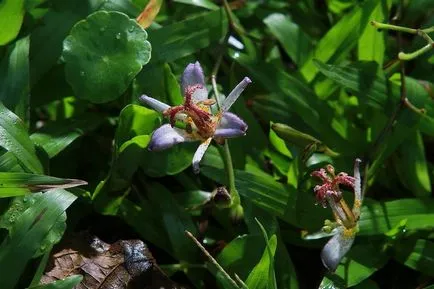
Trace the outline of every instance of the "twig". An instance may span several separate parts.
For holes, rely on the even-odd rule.
[[[227,280],[228,280],[237,288],[239,288],[238,284],[233,280],[230,276],[221,266],[202,245],[193,235],[193,234],[186,230],[185,229],[185,233],[199,248],[209,260],[211,263],[215,265],[218,270],[219,271],[225,276]]]

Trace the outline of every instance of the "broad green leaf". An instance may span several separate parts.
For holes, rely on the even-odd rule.
[[[335,274],[344,280],[346,287],[351,287],[356,285],[370,277],[375,272],[386,264],[388,257],[385,251],[381,248],[382,244],[362,244],[353,246],[336,270]]]
[[[151,134],[153,130],[159,126],[160,122],[158,113],[154,111],[143,106],[136,105],[130,104],[123,108],[120,114],[119,121],[115,136],[115,139],[117,147],[123,146],[122,144],[136,136],[143,135],[147,135]]]
[[[157,208],[157,211],[162,221],[170,241],[173,255],[180,260],[189,261],[193,261],[198,257],[199,253],[197,249],[191,241],[185,234],[186,229],[194,235],[197,235],[197,230],[189,214],[182,208],[181,208],[172,195],[165,187],[158,183],[153,183],[148,185],[148,196],[153,207]]]
[[[313,62],[319,70],[322,73],[326,76],[344,87],[349,89],[360,97],[360,103],[367,103],[376,108],[383,110],[388,100],[387,93],[387,84],[383,75],[376,75],[377,65],[369,62],[363,63],[357,66],[352,65],[342,66],[329,65],[315,59]]]
[[[150,135],[139,135],[123,143],[116,153],[113,154],[113,159],[109,174],[104,180],[99,183],[94,192],[92,198],[95,206],[98,211],[104,214],[112,215],[116,214],[122,201],[128,193],[130,191],[131,179],[137,170],[141,160],[141,157],[147,146],[150,140]]]
[[[306,62],[301,69],[301,73],[308,82],[312,81],[318,73],[318,69],[313,61],[316,59],[323,62],[329,62],[333,63],[336,59],[340,58],[350,52],[353,47],[355,46],[360,35],[363,30],[368,24],[371,19],[368,17],[372,12],[378,1],[374,0],[370,0],[365,2],[358,7],[356,7],[349,13],[343,16],[338,23],[335,24],[319,42],[311,56]]]
[[[55,281],[55,282],[43,285],[39,285],[30,287],[27,289],[72,289],[82,281],[83,277],[79,275],[74,275],[61,280]]]
[[[155,177],[161,177],[167,175],[174,175],[179,173],[191,166],[193,155],[199,145],[198,141],[193,143],[189,143],[179,144],[172,147],[163,151],[152,151],[144,150],[142,156],[141,155],[140,167],[148,176]]]
[[[37,198],[34,204],[27,209],[17,218],[6,239],[0,246],[0,267],[3,271],[0,277],[0,283],[3,289],[12,289],[20,278],[20,276],[29,260],[33,257],[40,248],[49,231],[54,228],[64,212],[72,203],[77,198],[65,190],[57,189],[42,194],[41,197]]]
[[[122,217],[128,225],[132,227],[143,239],[148,241],[170,254],[171,250],[170,242],[165,228],[159,215],[155,214],[154,215],[152,203],[146,202],[142,199],[139,206],[126,199],[123,199],[119,208],[118,215]]]
[[[0,46],[4,45],[16,38],[20,30],[25,12],[25,0],[4,0],[0,2]]]
[[[282,45],[289,57],[299,66],[301,66],[309,56],[312,45],[310,40],[308,36],[301,30],[297,24],[292,21],[289,17],[283,14],[277,13],[273,13],[263,20],[272,33]]]
[[[253,269],[247,278],[246,283],[249,289],[259,289],[263,288],[264,289],[269,288],[270,277],[269,272],[271,264],[274,260],[274,255],[276,251],[277,243],[277,239],[276,235],[272,235],[266,244],[269,249],[266,248],[259,262]],[[270,250],[272,254],[271,257],[268,250]]]
[[[261,237],[257,236],[248,235],[244,235],[236,238],[229,243],[224,248],[220,253],[217,258],[218,263],[223,267],[230,273],[239,275],[244,281],[257,263],[257,262],[261,257],[261,253],[264,248],[264,243]]]
[[[10,111],[0,102],[0,146],[11,152],[28,171],[41,174],[43,171],[42,165],[36,155],[34,146],[27,133],[27,130],[23,122],[14,114]]]
[[[253,81],[256,81],[275,95],[288,104],[289,112],[297,114],[314,132],[318,133],[325,142],[331,141],[335,144],[340,144],[342,139],[329,125],[333,116],[331,108],[319,101],[312,89],[308,87],[305,83],[288,74],[284,71],[264,62],[252,60],[245,55],[239,55],[235,60],[248,70],[250,76],[252,76]]]
[[[90,15],[84,20],[77,23],[63,43],[63,51],[62,55],[65,62],[65,72],[67,81],[72,87],[77,96],[95,103],[109,102],[119,97],[128,87],[135,76],[150,59],[151,46],[147,40],[147,33],[133,20],[123,13],[115,12],[98,11]]]
[[[157,209],[153,212],[158,214],[161,220],[169,239],[172,255],[181,262],[185,261],[193,264],[198,261],[200,254],[198,249],[185,234],[186,230],[197,236],[197,229],[190,215],[182,208],[179,205],[168,190],[162,185],[158,183],[149,183],[147,191],[152,207]],[[196,285],[203,284],[203,272],[200,270],[189,269],[186,274]]]
[[[415,241],[417,242],[411,241],[399,242],[396,252],[397,252],[396,257],[397,260],[407,266],[413,269],[421,272],[430,276],[434,276],[434,262],[433,258],[434,254],[434,243],[431,241],[423,239],[419,239]]]
[[[172,61],[184,57],[218,42],[227,32],[228,22],[225,11],[221,9],[210,12],[172,24],[156,30],[149,31],[149,40],[152,44],[153,50],[151,63],[162,63]]]
[[[428,170],[427,161],[425,157],[425,149],[422,137],[419,131],[415,131],[409,135],[409,136],[399,147],[395,155],[394,160],[396,169],[402,183],[417,197],[429,197],[431,194],[431,187],[430,174]]]
[[[73,118],[57,121],[49,122],[42,128],[31,135],[30,138],[35,144],[43,148],[43,149],[47,154],[50,159],[54,157],[69,146],[73,142],[78,138],[95,129],[105,120],[103,115],[90,113],[86,113]]]
[[[174,2],[181,3],[194,6],[205,8],[211,10],[218,10],[219,8],[219,6],[218,6],[211,1],[209,0],[174,0]]]
[[[235,175],[236,187],[239,193],[250,200],[254,204],[266,210],[274,215],[282,217],[285,215],[285,217],[291,224],[295,224],[295,205],[296,193],[294,189],[289,186],[276,182],[273,177],[267,174],[258,174],[239,170],[235,170]],[[220,183],[226,184],[226,176],[221,170],[214,167],[207,167],[209,161],[209,157],[203,160],[203,165],[201,172],[208,177]]]
[[[430,199],[426,200],[412,199],[400,199],[391,201],[383,202],[365,201],[365,204],[362,208],[362,212],[359,223],[360,232],[357,235],[375,235],[382,234],[397,226],[402,220],[407,219],[407,230],[414,230],[431,228],[434,221],[434,216],[432,212],[434,209],[434,201]]]
[[[362,61],[376,61],[379,65],[379,70],[382,66],[384,57],[385,49],[384,31],[379,31],[370,25],[366,25],[365,29],[358,40],[358,59]],[[373,20],[380,22],[387,21],[388,17],[384,12],[388,12],[387,9],[387,2],[392,2],[389,0],[380,0],[368,19]],[[386,7],[383,7],[385,3]]]
[[[43,191],[56,188],[71,188],[76,186],[85,185],[87,184],[87,182],[75,179],[66,179],[53,177],[49,176],[30,174],[24,173],[4,172],[0,172],[0,198],[8,197],[17,196],[28,194],[35,192]]]
[[[25,37],[16,41],[10,48],[6,57],[4,57],[0,67],[0,99],[7,108],[13,111],[16,111],[19,117],[24,120],[28,120],[29,90],[29,42],[30,44],[29,37]]]

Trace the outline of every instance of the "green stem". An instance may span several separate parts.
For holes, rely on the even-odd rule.
[[[434,42],[428,33],[434,32],[434,26],[429,28],[423,29],[415,29],[394,25],[376,22],[377,21],[371,21],[371,25],[379,29],[391,30],[401,32],[412,34],[415,34],[423,38],[427,41],[427,45],[411,53],[399,52],[398,57],[401,60],[411,60],[425,53],[434,48]]]
[[[235,176],[233,166],[232,159],[227,139],[225,140],[223,152],[221,149],[220,152],[223,159],[228,181],[229,188],[229,192],[231,196],[232,202],[231,206],[235,208],[240,204],[240,198],[237,190],[235,184]],[[213,69],[211,78],[212,86],[218,109],[220,110],[221,106],[218,89],[217,87],[216,76],[220,66],[225,49],[227,41],[229,37],[229,32],[223,40],[223,44],[221,52],[218,57]]]

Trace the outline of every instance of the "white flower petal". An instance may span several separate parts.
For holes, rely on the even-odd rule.
[[[337,234],[332,237],[327,243],[324,247],[321,253],[321,258],[324,265],[329,271],[334,272],[342,259],[351,247],[354,241],[354,235],[345,236],[344,232],[344,228],[339,226]]]
[[[166,149],[171,147],[176,144],[188,141],[194,141],[188,133],[182,129],[174,128],[169,124],[165,124],[154,131],[152,135],[151,140],[147,148],[152,151],[158,151]]]
[[[207,91],[206,87],[202,87],[204,88],[197,88],[192,95],[192,99],[195,103],[203,101],[207,99],[208,99],[208,89]]]
[[[153,98],[146,95],[142,95],[140,98],[141,101],[149,106],[155,110],[159,112],[163,112],[169,108],[170,108],[170,106],[158,100]]]
[[[222,111],[228,111],[233,104],[241,94],[247,86],[249,84],[252,82],[248,77],[245,77],[231,92],[228,96],[224,101],[222,105]]]
[[[208,139],[201,143],[194,154],[192,164],[194,173],[198,174],[200,171],[199,164],[207,149],[211,142],[212,138],[208,138]]]

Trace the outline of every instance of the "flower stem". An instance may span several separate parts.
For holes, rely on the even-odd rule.
[[[428,33],[434,32],[434,26],[426,29],[414,29],[390,24],[380,23],[375,21],[371,21],[371,25],[379,29],[391,30],[401,32],[412,34],[415,34],[423,38],[427,41],[427,45],[411,53],[399,52],[398,57],[401,60],[411,60],[425,53],[434,48],[434,42]]]
[[[235,209],[240,205],[240,198],[237,190],[235,184],[235,176],[233,166],[232,159],[227,139],[225,140],[224,149],[220,150],[224,163],[225,169],[227,174],[227,178],[229,187],[229,191],[232,200],[231,207]],[[216,76],[220,66],[223,56],[224,51],[225,52],[226,48],[226,44],[229,37],[229,32],[223,40],[222,44],[221,51],[218,56],[217,60],[214,66],[212,73],[211,80],[217,107],[220,111],[221,106],[218,89],[217,87]]]

